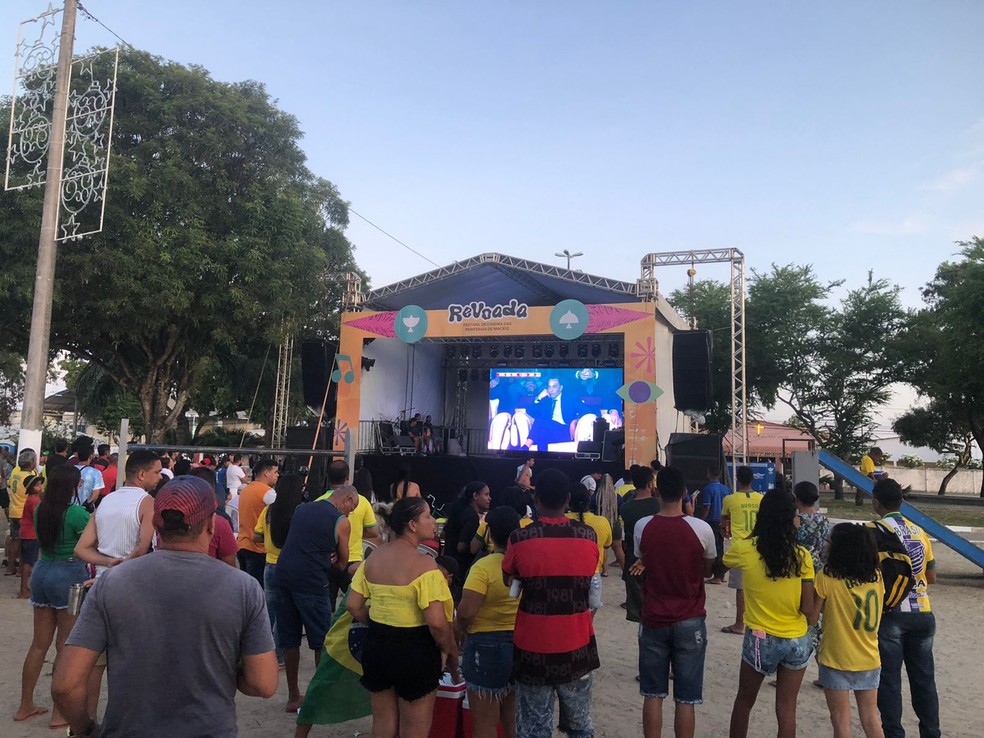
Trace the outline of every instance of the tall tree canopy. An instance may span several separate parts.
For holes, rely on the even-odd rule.
[[[302,135],[296,118],[277,108],[260,82],[222,83],[200,67],[186,67],[143,52],[127,51],[120,60],[110,182],[103,233],[59,246],[51,338],[52,350],[65,350],[97,367],[140,404],[147,437],[156,442],[177,425],[191,397],[216,370],[216,356],[227,356],[225,379],[235,382],[243,345],[279,343],[286,333],[328,331],[340,291],[326,275],[355,270],[351,246],[342,232],[348,221],[347,206],[333,184],[312,174],[299,144]],[[26,345],[40,213],[39,191],[0,194],[0,304],[15,338]]]

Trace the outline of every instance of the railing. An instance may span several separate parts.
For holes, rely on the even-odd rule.
[[[359,420],[358,453],[381,453],[380,442],[379,423],[385,423],[392,424],[397,432],[397,423],[393,421],[382,419]],[[452,431],[450,438],[455,439],[460,439],[461,448],[465,455],[485,455],[489,453],[488,444],[489,432],[488,428],[470,428],[458,433]],[[441,426],[434,426],[434,439],[440,443],[442,455],[449,451],[445,428]]]

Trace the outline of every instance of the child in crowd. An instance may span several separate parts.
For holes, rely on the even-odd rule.
[[[815,612],[824,614],[824,627],[819,653],[820,683],[824,690],[834,732],[834,738],[849,738],[851,731],[850,692],[854,693],[864,734],[868,738],[884,738],[877,702],[881,665],[878,644],[878,631],[883,607],[884,587],[878,567],[878,551],[871,531],[861,525],[841,522],[833,528],[825,567],[817,575],[815,584],[816,598]]]
[[[21,521],[20,538],[22,542],[21,557],[21,580],[18,598],[25,599],[30,597],[30,589],[29,585],[32,569],[38,558],[39,549],[34,521],[34,511],[41,498],[41,494],[44,484],[44,477],[36,476],[28,479],[25,485],[25,502]]]

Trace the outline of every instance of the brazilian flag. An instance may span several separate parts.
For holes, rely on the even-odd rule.
[[[363,673],[361,662],[362,650],[368,627],[354,621],[346,609],[347,591],[334,614],[331,627],[325,637],[323,654],[315,674],[308,686],[297,720],[297,724],[334,724],[365,717],[371,715],[370,693],[358,682]]]

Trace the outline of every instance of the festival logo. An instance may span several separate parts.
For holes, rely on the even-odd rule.
[[[520,303],[517,299],[512,299],[507,304],[489,305],[481,301],[475,301],[465,304],[452,304],[448,306],[448,322],[452,324],[458,323],[468,320],[491,321],[506,318],[527,319],[529,307],[526,303]]]

